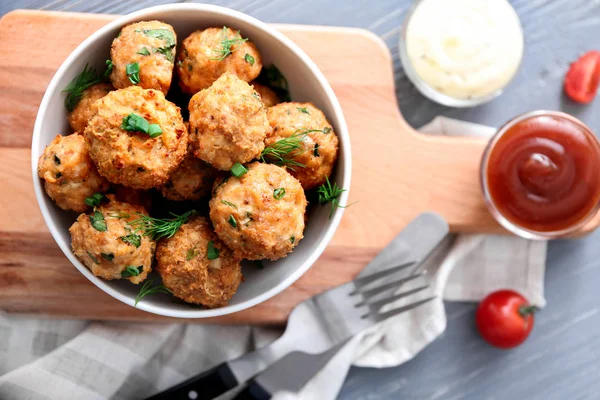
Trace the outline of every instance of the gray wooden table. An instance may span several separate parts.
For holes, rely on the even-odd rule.
[[[547,306],[536,318],[536,324],[531,337],[525,344],[511,351],[502,351],[491,348],[480,339],[474,327],[475,304],[447,303],[448,328],[442,337],[427,348],[413,360],[397,368],[381,369],[352,368],[340,396],[343,399],[600,399],[600,289],[600,230],[582,239],[552,242],[549,246],[546,285]],[[588,106],[574,106],[562,95],[562,80],[570,61],[586,50],[600,47],[600,0],[512,0],[525,28],[526,50],[523,65],[517,78],[499,99],[482,106],[466,110],[445,108],[421,97],[407,80],[400,65],[397,44],[400,26],[411,0],[320,1],[316,0],[208,0],[214,3],[244,12],[267,22],[365,27],[383,38],[392,52],[396,76],[398,100],[405,119],[417,128],[440,114],[495,126],[522,112],[538,109],[561,109],[579,117],[596,131],[600,133],[600,98]],[[24,0],[20,1],[2,0],[0,6],[1,15],[15,8],[23,8],[123,14],[153,5],[168,3],[161,0]]]

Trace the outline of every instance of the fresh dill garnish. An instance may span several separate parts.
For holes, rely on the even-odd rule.
[[[237,209],[237,206],[234,204],[230,202],[225,200],[221,200],[221,204],[222,203],[231,207]]]
[[[233,228],[237,228],[237,222],[233,216],[234,215],[230,215],[228,221],[228,222]]]
[[[196,210],[191,210],[181,215],[177,215],[173,213],[170,213],[173,218],[168,219],[154,218],[137,212],[138,218],[133,221],[129,222],[129,225],[134,228],[136,232],[143,232],[144,235],[150,237],[154,240],[172,237],[184,223],[186,223],[191,216],[196,214]]]
[[[272,89],[283,102],[288,102],[292,100],[289,93],[289,88],[288,81],[275,65],[272,65],[267,67],[263,67],[260,74],[257,79],[258,82],[267,86]]]
[[[221,61],[223,60],[232,53],[232,46],[246,42],[249,39],[245,38],[242,38],[239,31],[236,33],[241,36],[238,38],[228,38],[228,28],[224,25],[221,32],[220,46],[221,47],[212,51],[220,56],[214,58],[210,58],[210,60],[214,60]]]
[[[134,276],[138,276],[143,270],[143,265],[141,265],[137,267],[133,266],[128,266],[121,272],[121,276],[122,278],[126,278]]]
[[[173,294],[169,289],[162,285],[152,286],[154,280],[146,280],[140,289],[137,295],[135,300],[134,307],[137,306],[138,302],[146,296],[154,293],[158,293]]]
[[[310,114],[309,110],[305,107],[296,107],[297,109],[298,110],[303,113],[310,115]]]
[[[94,85],[103,81],[98,77],[95,69],[86,64],[82,72],[73,79],[65,88],[62,92],[66,93],[66,97],[64,102],[65,106],[69,112],[73,111],[81,99],[85,90]]]
[[[141,244],[141,236],[134,233],[132,233],[124,236],[120,236],[119,239],[126,243],[136,247],[138,249]]]
[[[107,225],[102,213],[100,212],[101,211],[95,210],[93,214],[89,216],[90,224],[91,222],[92,227],[98,231],[103,232],[107,230]]]
[[[298,131],[289,137],[279,140],[273,144],[264,148],[264,149],[261,153],[260,159],[264,162],[270,162],[281,166],[283,165],[290,166],[292,170],[294,166],[305,167],[305,165],[294,160],[293,157],[303,152],[303,142],[307,135],[304,131],[300,132]]]
[[[110,262],[112,262],[114,258],[114,254],[112,253],[101,253],[101,257]]]
[[[215,247],[214,248],[214,243],[213,241],[209,241],[207,247],[207,256],[208,260],[213,260],[219,258],[219,249]]]
[[[329,180],[326,176],[326,183],[325,183],[318,187],[317,191],[318,195],[318,200],[319,204],[323,205],[327,203],[331,202],[331,211],[329,217],[330,219],[333,214],[336,208],[345,208],[355,203],[353,203],[343,206],[339,204],[339,196],[347,189],[342,189],[338,187],[337,183],[334,182],[332,186]]]
[[[278,200],[282,199],[285,195],[286,191],[285,188],[276,188],[275,190],[274,188],[273,197],[277,200]]]
[[[197,242],[192,248],[187,250],[186,256],[186,260],[189,261],[192,259],[198,254],[197,249]]]
[[[98,206],[105,197],[102,193],[95,193],[91,196],[87,197],[84,201],[84,203],[88,206],[93,207]]]
[[[98,260],[91,252],[87,251],[86,252],[88,255],[92,260],[95,264],[100,264],[100,262]]]
[[[251,55],[247,53],[246,53],[244,57],[244,60],[252,66],[254,65],[255,61],[254,57]]]
[[[147,47],[144,47],[136,53],[142,55],[147,56],[151,55],[151,53],[148,49]]]

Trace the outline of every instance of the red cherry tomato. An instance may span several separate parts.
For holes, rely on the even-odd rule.
[[[477,310],[476,317],[476,325],[482,337],[490,344],[497,347],[505,349],[515,347],[522,343],[529,336],[534,324],[534,317],[533,313],[538,309],[534,306],[531,306],[525,298],[516,292],[511,290],[500,290],[490,294],[482,300]]]
[[[564,89],[567,95],[574,101],[582,103],[589,103],[594,99],[600,82],[600,52],[596,51],[589,51],[580,57],[579,59],[572,63],[565,77],[564,85]]]

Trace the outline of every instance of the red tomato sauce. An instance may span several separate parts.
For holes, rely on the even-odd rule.
[[[487,163],[486,177],[490,198],[499,212],[513,224],[532,231],[550,232],[568,229],[581,222],[596,208],[600,200],[600,146],[593,133],[583,125],[569,118],[555,115],[538,115],[517,122],[508,128],[491,149]]]

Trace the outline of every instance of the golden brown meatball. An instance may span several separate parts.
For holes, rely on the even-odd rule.
[[[248,172],[240,178],[230,177],[225,181],[217,180],[214,195],[210,202],[210,216],[218,236],[238,257],[254,260],[265,259],[275,260],[286,256],[298,243],[302,238],[305,224],[304,215],[307,203],[304,192],[299,182],[284,169],[274,165],[255,162],[248,166]]]
[[[97,100],[103,97],[109,92],[114,89],[111,84],[105,83],[99,83],[89,87],[84,91],[80,100],[74,109],[68,116],[69,123],[74,132],[83,133],[90,119],[95,113],[93,106],[96,101]]]
[[[208,165],[203,161],[190,154],[183,161],[175,171],[171,175],[169,179],[160,189],[163,196],[168,199],[176,201],[197,200],[210,195],[214,181],[218,173],[218,171]]]
[[[138,190],[121,185],[113,185],[112,191],[114,191],[114,196],[117,201],[124,202],[132,205],[141,206],[148,212],[151,210],[152,203],[152,199],[150,194],[148,191]]]
[[[96,113],[90,121],[85,131],[86,140],[90,150],[90,154],[97,166],[100,173],[110,181],[137,189],[149,189],[164,184],[186,155],[188,143],[188,134],[178,107],[165,99],[162,92],[151,89],[143,89],[136,86],[113,91],[98,101]],[[158,124],[163,133],[153,138],[147,133],[125,130],[122,126],[131,113],[143,117],[150,124]]]
[[[249,84],[233,75],[228,73],[223,75],[209,88],[196,93],[189,102],[190,118],[191,142],[195,150],[195,155],[216,168],[222,170],[229,170],[236,162],[245,163],[259,156],[264,147],[264,139],[271,129],[267,119],[266,109],[259,97]]]
[[[38,176],[44,180],[44,187],[47,194],[61,209],[85,212],[88,208],[84,200],[95,193],[105,192],[110,186],[109,182],[99,174],[89,155],[83,136],[76,133],[68,136],[57,135],[53,141],[47,146],[38,161]]]
[[[216,236],[208,219],[197,216],[182,226],[173,237],[161,240],[156,251],[157,269],[162,278],[163,284],[177,297],[189,303],[200,304],[210,308],[225,306],[235,293],[243,278],[241,272],[240,259],[235,257],[232,253]]]
[[[302,148],[292,153],[292,159],[305,167],[296,166],[289,172],[299,180],[306,191],[325,183],[326,178],[330,176],[338,155],[338,138],[324,114],[311,103],[304,103],[290,102],[288,103],[281,103],[268,109],[267,114],[272,130],[265,141],[265,146],[273,146],[277,141],[290,137],[295,134],[302,136]]]
[[[275,105],[280,103],[280,100],[276,93],[268,87],[257,82],[254,81],[250,83],[253,87],[256,92],[258,92],[262,100],[266,107],[271,107]]]
[[[210,28],[193,32],[183,42],[178,57],[176,69],[179,77],[179,84],[183,92],[193,94],[212,85],[222,74],[228,72],[236,75],[244,81],[249,82],[258,77],[262,68],[262,60],[259,52],[253,43],[242,38],[240,32],[224,27],[222,28]]]
[[[107,195],[110,203],[99,205],[91,214],[81,214],[69,230],[72,242],[72,250],[82,263],[88,267],[94,275],[108,280],[125,278],[133,283],[137,284],[143,281],[151,270],[152,260],[156,244],[148,237],[137,233],[130,227],[129,222],[139,218],[139,214],[145,214],[145,210],[141,207],[132,205],[114,200],[114,195]]]
[[[138,85],[143,88],[161,90],[165,95],[170,87],[172,77],[174,58],[176,51],[176,35],[174,29],[168,24],[158,21],[142,21],[123,27],[119,35],[113,41],[111,48],[111,59],[113,66],[110,78],[114,87],[120,89],[134,85]],[[134,72],[139,69],[138,74]]]

